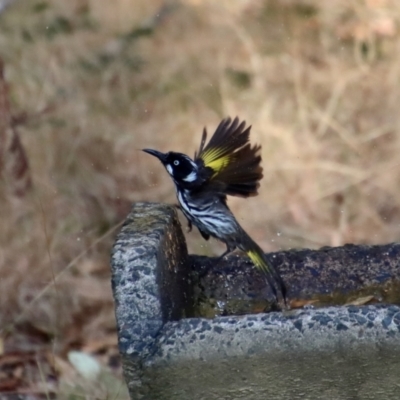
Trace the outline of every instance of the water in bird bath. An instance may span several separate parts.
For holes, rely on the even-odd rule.
[[[145,380],[152,397],[161,400],[167,399],[182,400],[218,399],[231,400],[237,399],[256,400],[274,399],[341,400],[368,400],[383,399],[387,400],[400,398],[400,348],[378,348],[374,346],[356,349],[344,348],[334,353],[320,352],[289,353],[271,354],[267,357],[254,356],[214,362],[196,361],[176,364],[172,367],[148,369]]]

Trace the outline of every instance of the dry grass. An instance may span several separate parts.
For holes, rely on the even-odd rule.
[[[0,184],[0,245],[0,326],[13,333],[32,328],[54,341],[59,352],[73,343],[83,343],[114,331],[108,260],[115,230],[134,200],[175,202],[173,186],[160,164],[137,149],[146,147],[194,153],[205,123],[211,131],[222,117],[238,115],[253,125],[252,138],[262,144],[265,175],[259,197],[249,200],[232,199],[230,204],[243,225],[266,250],[354,243],[382,243],[396,241],[400,234],[400,130],[400,85],[400,37],[397,27],[400,17],[400,5],[395,0],[335,1],[238,1],[186,0],[169,9],[162,9],[162,1],[122,0],[78,0],[72,1],[54,0],[50,2],[18,2],[0,16],[0,55],[4,61],[13,109],[33,114],[49,107],[50,111],[18,128],[29,161],[34,191],[16,204],[9,196],[5,184]],[[221,250],[217,243],[204,243],[196,232],[188,235],[190,250],[210,254]],[[7,345],[19,346],[13,334]],[[162,19],[154,18],[161,8]]]

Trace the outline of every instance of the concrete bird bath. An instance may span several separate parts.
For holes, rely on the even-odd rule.
[[[400,399],[400,308],[392,304],[329,306],[330,301],[341,303],[350,296],[368,293],[384,302],[398,303],[398,283],[400,279],[400,245],[372,246],[358,246],[282,252],[270,254],[271,261],[278,267],[289,289],[289,299],[294,303],[326,304],[325,308],[312,307],[281,312],[259,312],[270,309],[269,294],[262,277],[251,266],[245,257],[231,256],[215,266],[215,259],[188,255],[186,245],[174,207],[161,204],[139,203],[134,205],[116,240],[111,257],[113,290],[115,299],[120,351],[122,356],[125,376],[132,399],[341,399]]]

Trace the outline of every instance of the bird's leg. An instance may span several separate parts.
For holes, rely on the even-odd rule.
[[[233,247],[228,244],[227,243],[227,248],[225,252],[219,257],[218,258],[216,261],[217,263],[219,262],[226,256],[230,253],[233,252],[236,248],[236,246],[233,246]]]

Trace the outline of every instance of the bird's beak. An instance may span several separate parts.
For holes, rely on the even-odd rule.
[[[166,154],[160,152],[152,149],[142,149],[142,151],[143,151],[154,156],[160,160],[162,162],[166,161],[165,160]]]

